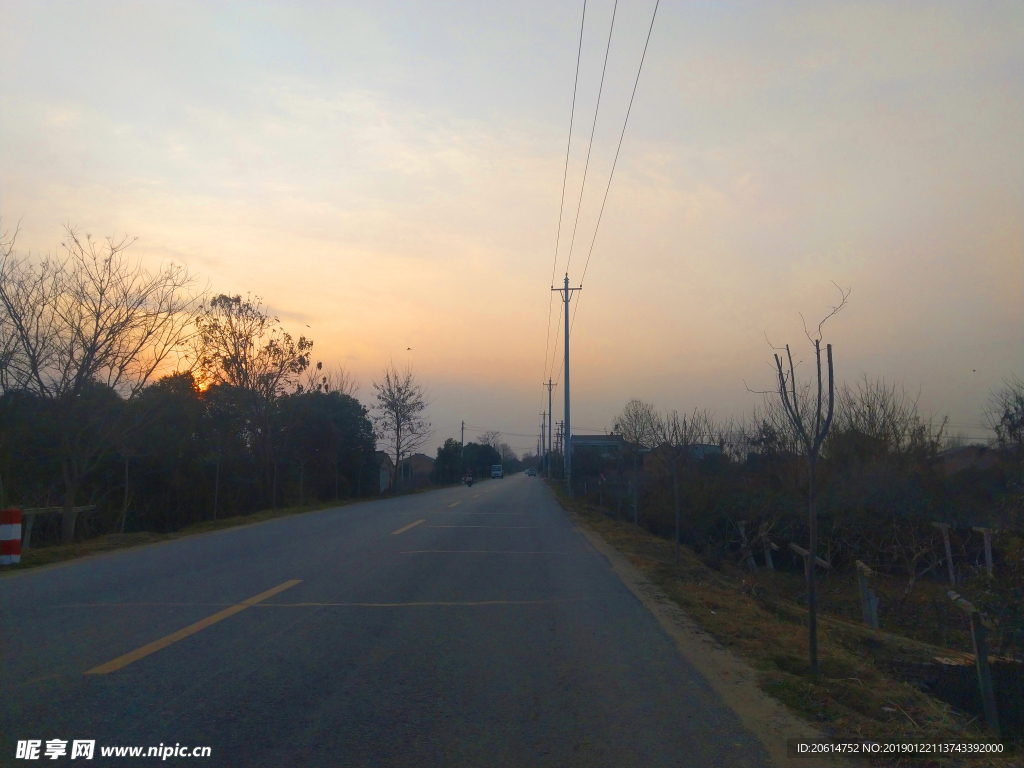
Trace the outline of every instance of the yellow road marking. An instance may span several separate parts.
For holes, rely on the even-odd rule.
[[[456,554],[468,553],[479,554],[539,554],[565,555],[574,554],[569,552],[547,551],[524,551],[482,550],[417,550],[413,551],[405,551],[400,554],[412,554],[433,553]]]
[[[457,602],[453,601],[435,601],[391,603],[353,602],[310,602],[288,603],[266,603],[250,606],[256,608],[330,607],[404,607],[427,606],[455,606],[548,604],[589,600],[593,598],[567,598],[562,599],[523,601],[506,601],[502,600]],[[184,605],[179,603],[169,603],[165,604],[155,603],[140,604],[134,603],[105,603],[101,604],[84,604],[73,607],[98,607],[102,606],[133,607],[140,605],[155,606],[173,606]],[[55,673],[28,681],[30,683],[61,676]],[[192,606],[205,606],[210,604],[202,603],[200,604],[184,604]]]
[[[427,525],[428,528],[494,528],[502,530],[510,530],[524,528],[534,528],[539,527],[536,525]]]
[[[296,607],[386,607],[459,606],[517,605],[551,604],[567,602],[577,602],[582,599],[567,599],[559,600],[527,600],[523,601],[505,600],[477,601],[468,601],[464,602],[448,601],[403,602],[395,603],[278,603],[261,605],[260,608]]]
[[[512,515],[521,516],[526,515],[529,513],[498,512],[477,512],[461,511],[449,512],[446,510],[440,510],[434,514],[451,514],[474,515]]]
[[[301,582],[301,580],[291,580],[269,590],[223,610],[187,627],[141,647],[129,653],[89,670],[84,674],[105,674],[116,671],[133,662],[158,651],[207,627],[259,603]]]
[[[463,502],[459,501],[452,504],[448,505],[448,508],[451,508],[456,506],[462,503]]]
[[[391,533],[393,535],[397,535],[402,533],[412,528],[425,522],[425,519],[419,519],[419,520],[404,526],[397,530]]]

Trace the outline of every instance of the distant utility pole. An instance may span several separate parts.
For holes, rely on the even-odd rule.
[[[571,499],[571,437],[570,396],[569,335],[570,329],[569,308],[572,292],[580,291],[582,287],[570,288],[568,275],[566,272],[563,288],[553,288],[550,290],[559,292],[562,296],[564,303],[564,317],[565,321],[564,330],[564,421],[565,449],[564,454],[567,494]]]
[[[465,444],[464,441],[464,437],[465,423],[463,419],[461,426],[461,437],[460,442],[463,449]]]
[[[552,428],[548,432],[548,441],[546,447],[546,451],[544,467],[545,475],[550,478],[550,466],[552,447],[552,436],[554,424],[552,405],[552,388],[554,386],[549,376],[549,381],[541,386],[547,386],[549,397],[549,401],[548,414],[550,415]]]
[[[542,456],[542,464],[543,462],[543,454],[544,446],[546,446],[545,436],[546,432],[546,412],[542,412],[541,436],[540,439],[540,452]]]

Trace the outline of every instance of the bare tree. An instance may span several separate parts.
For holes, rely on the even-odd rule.
[[[22,367],[14,365],[20,348],[17,329],[8,312],[0,310],[0,395],[21,387],[18,374]],[[11,281],[10,268],[15,261],[14,250],[17,234],[17,229],[12,235],[7,232],[0,232],[0,283],[7,284]]]
[[[827,363],[827,385],[823,379],[821,353],[822,329],[825,323],[845,306],[850,291],[840,289],[840,301],[818,325],[814,336],[805,328],[805,334],[815,350],[816,390],[812,391],[812,382],[802,386],[797,383],[795,367],[789,345],[785,346],[786,362],[778,354],[774,355],[777,378],[777,392],[788,418],[790,426],[807,458],[809,474],[808,503],[809,525],[809,554],[807,558],[807,576],[809,619],[809,650],[812,675],[816,680],[819,675],[817,647],[816,596],[815,587],[815,559],[817,552],[816,469],[820,449],[830,429],[833,417],[835,394],[832,349],[832,344],[826,345]],[[823,401],[827,387],[827,406]]]
[[[936,528],[918,521],[904,519],[894,514],[888,538],[880,549],[888,555],[892,562],[897,563],[903,569],[908,580],[901,594],[895,601],[896,612],[898,621],[902,622],[905,606],[916,584],[921,578],[937,568],[944,562],[945,558],[938,555],[939,547],[939,534]],[[919,569],[923,564],[924,570]]]
[[[399,370],[391,361],[383,369],[379,379],[372,382],[376,399],[374,421],[378,438],[384,441],[385,445],[394,458],[394,466],[397,470],[402,460],[424,445],[432,434],[432,425],[422,417],[428,404],[425,390],[416,378],[410,364]],[[393,482],[397,489],[398,475],[396,470]]]
[[[662,458],[667,462],[673,481],[675,516],[675,537],[676,563],[679,564],[680,550],[681,508],[679,489],[679,475],[681,464],[691,457],[694,446],[713,439],[715,432],[714,424],[708,412],[695,410],[690,416],[682,415],[674,410],[655,420],[654,431]]]
[[[914,457],[930,459],[942,448],[948,417],[944,417],[936,424],[933,419],[925,419],[919,414],[917,397],[912,397],[901,387],[886,383],[883,379],[871,380],[865,375],[855,386],[844,384],[837,392],[834,424],[832,432],[824,447],[830,459],[838,451],[855,452],[865,459],[872,451],[882,457]]]
[[[499,446],[500,446],[502,434],[498,431],[493,430],[489,430],[482,433],[478,439],[480,444],[489,446],[500,453]]]
[[[514,449],[505,442],[498,442],[497,450],[503,463],[507,463],[517,461],[518,457]]]
[[[325,393],[334,392],[352,397],[358,393],[360,387],[352,374],[342,365],[331,367],[325,367],[319,360],[316,365],[307,367],[304,383],[300,385],[300,390],[308,392],[321,392]]]
[[[633,523],[638,525],[638,502],[637,471],[638,455],[641,448],[652,448],[658,438],[659,417],[654,405],[638,399],[632,399],[626,405],[623,410],[615,419],[613,429],[630,445],[633,465],[632,479]]]
[[[1024,379],[1012,374],[1004,380],[1002,387],[991,394],[986,412],[987,426],[995,432],[997,444],[1003,448],[1016,448],[1019,461],[1024,459]]]
[[[6,240],[0,257],[0,327],[7,353],[1,376],[6,385],[28,391],[48,404],[60,432],[61,467],[64,486],[63,540],[70,541],[74,536],[76,495],[83,480],[95,467],[115,437],[111,430],[120,425],[105,404],[105,419],[90,423],[79,404],[87,397],[97,397],[111,405],[119,396],[132,399],[165,366],[188,332],[199,300],[192,291],[195,280],[184,267],[171,264],[152,273],[126,254],[133,240],[108,237],[101,243],[68,225],[65,229],[64,255],[34,260],[14,252],[14,237]],[[99,387],[116,394],[112,400],[95,388]]]

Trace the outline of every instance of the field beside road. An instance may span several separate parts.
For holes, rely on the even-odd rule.
[[[553,488],[560,502],[574,519],[622,554],[717,642],[744,658],[759,671],[758,684],[766,692],[837,739],[884,741],[992,740],[977,718],[966,715],[921,690],[920,686],[896,672],[935,663],[936,658],[964,658],[963,652],[884,631],[877,631],[843,617],[824,615],[819,617],[819,644],[822,678],[816,685],[809,680],[807,609],[791,599],[801,577],[762,569],[752,572],[724,560],[709,564],[684,546],[677,566],[673,543],[611,516],[590,503],[567,499],[560,488]],[[973,671],[973,662],[967,668],[968,682]],[[985,763],[971,760],[970,766]]]

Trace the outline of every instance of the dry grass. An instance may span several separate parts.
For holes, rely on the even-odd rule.
[[[392,496],[359,498],[264,510],[255,513],[201,522],[174,532],[163,533],[151,532],[139,532],[120,534],[106,534],[67,545],[50,545],[31,549],[23,553],[20,564],[0,567],[0,577],[4,574],[117,550],[161,542],[204,533],[262,522],[269,520],[326,509],[352,505]],[[449,486],[431,486],[400,492],[401,496],[423,493]]]
[[[864,741],[987,741],[991,738],[977,720],[966,716],[912,684],[898,679],[891,670],[902,665],[934,662],[936,656],[958,656],[956,649],[963,650],[964,637],[951,628],[947,630],[954,641],[954,650],[888,631],[872,630],[861,623],[856,588],[840,585],[837,576],[826,582],[824,590],[833,612],[819,618],[819,652],[821,679],[813,683],[809,673],[807,610],[792,598],[804,592],[801,576],[764,570],[751,573],[726,562],[710,566],[692,551],[681,547],[680,563],[676,566],[674,544],[624,522],[611,519],[602,511],[575,500],[568,500],[555,488],[562,505],[624,555],[719,642],[746,659],[758,671],[762,689],[837,739]],[[997,760],[970,760],[972,766],[1016,764],[1013,757]],[[959,764],[953,760],[913,760],[916,766]]]

